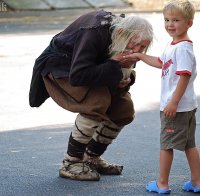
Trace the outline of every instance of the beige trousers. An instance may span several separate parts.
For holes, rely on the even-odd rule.
[[[68,148],[64,156],[65,159],[75,160],[82,159],[85,152],[91,156],[101,156],[104,152],[109,144],[117,137],[123,126],[129,124],[134,118],[134,110],[133,103],[131,99],[130,94],[127,92],[122,93],[118,92],[114,95],[110,93],[109,89],[106,87],[96,87],[90,88],[81,86],[77,87],[71,86],[69,82],[66,78],[56,79],[50,74],[43,78],[47,90],[50,96],[57,104],[65,109],[79,114],[76,119],[75,124],[68,142]]]
[[[134,107],[129,92],[122,93],[118,92],[114,95],[112,95],[107,87],[95,87],[91,88],[82,86],[74,87],[76,86],[71,86],[69,82],[66,78],[56,79],[50,74],[43,78],[47,90],[50,96],[57,104],[63,108],[72,112],[79,113],[87,118],[95,120],[100,122],[103,121],[110,121],[114,122],[117,126],[123,126],[129,124],[134,118]]]

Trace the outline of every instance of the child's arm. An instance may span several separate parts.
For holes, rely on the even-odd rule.
[[[145,63],[149,65],[154,67],[159,68],[161,69],[162,67],[162,63],[163,62],[159,61],[158,57],[156,57],[148,55],[141,53],[132,53],[134,54],[130,54],[123,57],[128,60],[129,58],[129,60],[133,58],[134,59],[136,58],[143,61]]]
[[[190,79],[190,75],[188,74],[181,74],[180,77],[179,81],[175,90],[173,94],[173,96],[171,100],[168,104],[163,111],[165,115],[165,116],[170,117],[172,117],[176,115],[176,111],[180,100],[184,93],[186,89]]]

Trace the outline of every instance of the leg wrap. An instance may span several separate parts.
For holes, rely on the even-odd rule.
[[[83,155],[85,151],[86,145],[87,144],[83,144],[73,139],[72,135],[71,133],[69,140],[68,146],[67,153],[70,157],[75,157],[81,159],[83,158]]]
[[[97,142],[105,144],[109,144],[112,143],[113,140],[117,137],[120,132],[122,128],[122,127],[117,126],[117,125],[112,122],[108,121],[103,121],[105,122],[102,122],[100,126],[97,129],[93,136],[93,139]]]
[[[101,156],[105,151],[110,143],[116,138],[120,131],[121,131],[122,127],[118,127],[117,125],[112,122],[107,121],[103,121],[96,130],[92,138],[88,144],[86,148],[86,153],[90,156],[92,157],[97,156]]]
[[[98,143],[93,139],[91,139],[87,146],[86,151],[87,154],[92,157],[97,156],[97,157],[102,155],[105,151],[107,148],[108,144]]]
[[[95,131],[99,125],[99,122],[96,121],[91,119],[86,118],[79,114],[78,115],[75,122],[75,128],[72,132],[72,137],[77,141],[81,143],[86,144],[90,141]]]

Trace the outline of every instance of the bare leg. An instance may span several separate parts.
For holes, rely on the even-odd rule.
[[[160,174],[157,184],[160,189],[169,189],[169,183],[168,185],[170,171],[173,159],[173,149],[168,149],[170,150],[160,150]]]
[[[198,150],[195,146],[194,148],[189,148],[185,150],[185,151],[187,158],[190,168],[191,172],[191,177],[192,185],[195,187],[200,187],[200,159]]]

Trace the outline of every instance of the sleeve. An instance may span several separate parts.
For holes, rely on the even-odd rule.
[[[158,58],[158,61],[163,64],[165,61],[166,63],[166,52],[168,48],[171,44],[169,41],[165,47],[164,51],[162,52]]]
[[[121,66],[119,62],[109,59],[108,54],[104,54],[108,51],[108,36],[105,31],[103,33],[98,32],[102,29],[94,28],[89,28],[85,29],[80,29],[77,36],[75,45],[73,51],[74,51],[72,59],[72,64],[70,72],[70,81],[72,85],[77,86],[101,86],[118,87],[119,82],[122,78]],[[104,57],[107,56],[107,58]]]
[[[157,60],[158,60],[158,63],[159,61],[162,65],[163,63],[163,62],[159,56]]]
[[[158,57],[158,61],[162,63],[162,65],[164,61],[163,54],[160,54],[162,55]]]
[[[191,75],[192,75],[193,65],[194,67],[195,58],[193,52],[193,51],[189,50],[191,49],[185,47],[185,48],[183,47],[181,48],[177,48],[176,53],[177,68],[176,73],[178,75],[185,73]]]

